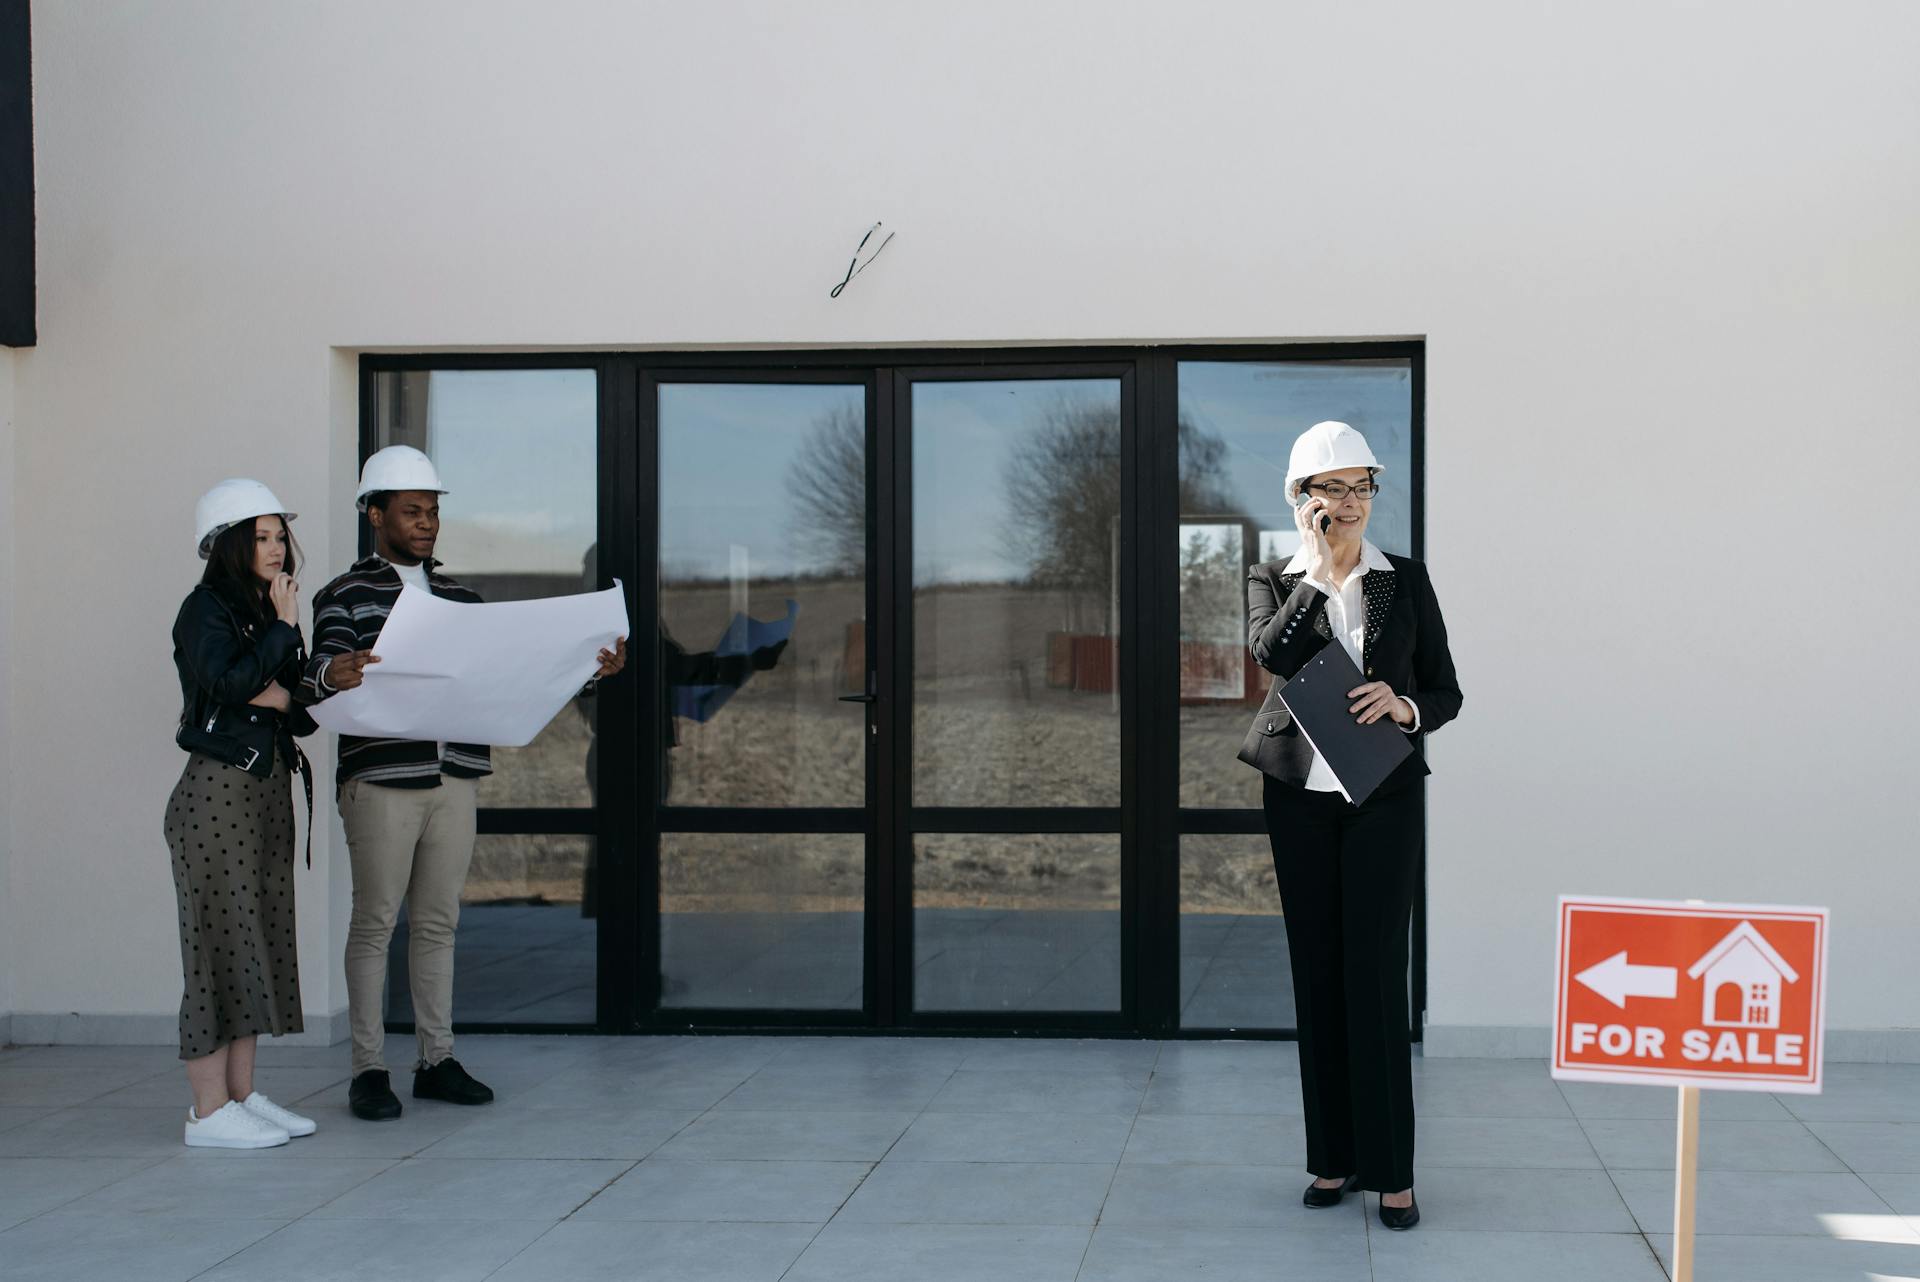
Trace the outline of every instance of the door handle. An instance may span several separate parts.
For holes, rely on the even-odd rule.
[[[876,695],[865,693],[838,695],[838,701],[871,704],[876,701]]]

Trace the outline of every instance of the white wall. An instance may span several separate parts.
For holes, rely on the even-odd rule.
[[[1428,547],[1468,698],[1461,721],[1433,740],[1431,1003],[1435,1050],[1546,1021],[1553,895],[1567,891],[1831,904],[1833,1026],[1886,1031],[1920,1024],[1900,976],[1918,969],[1907,681],[1919,615],[1902,494],[1918,466],[1911,373],[1920,338],[1920,156],[1913,147],[1920,10],[1899,0],[1847,4],[1061,5],[244,4],[59,5],[35,9],[42,342],[18,367],[18,584],[16,720],[33,744],[12,775],[15,1009],[149,1015],[163,1040],[177,999],[173,910],[159,813],[180,763],[163,745],[176,706],[165,628],[190,576],[189,506],[211,478],[262,474],[302,513],[296,532],[337,566],[351,549],[352,384],[340,349],[1261,339],[1420,335],[1428,337]],[[329,868],[303,882],[302,963],[311,1011],[334,1008],[344,856],[336,839]],[[838,302],[825,297],[858,233],[882,217],[900,238]]]

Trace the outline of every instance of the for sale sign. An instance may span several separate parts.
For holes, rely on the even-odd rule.
[[[1826,909],[1562,896],[1559,901],[1556,982],[1555,1045],[1550,1069],[1554,1078],[1815,1094],[1820,1088],[1827,926]]]

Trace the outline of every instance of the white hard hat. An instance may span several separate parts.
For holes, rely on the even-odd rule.
[[[1285,484],[1286,497],[1292,501],[1301,483],[1314,475],[1343,469],[1361,467],[1377,472],[1385,469],[1376,459],[1361,433],[1346,423],[1335,421],[1323,421],[1312,426],[1299,436],[1292,446]]]
[[[408,490],[446,493],[432,461],[421,450],[405,445],[392,445],[377,451],[366,460],[356,498],[357,507],[364,512],[367,496],[378,492]]]
[[[264,483],[251,479],[231,478],[219,482],[199,499],[195,509],[196,539],[200,559],[209,559],[215,538],[233,525],[257,516],[277,514],[290,523],[295,517]]]

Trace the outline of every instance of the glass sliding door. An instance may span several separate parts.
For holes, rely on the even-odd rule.
[[[1250,566],[1292,557],[1300,545],[1283,487],[1292,441],[1315,421],[1345,420],[1363,433],[1384,468],[1366,537],[1387,552],[1415,556],[1414,363],[1410,357],[1372,360],[1182,360],[1177,363],[1177,445],[1178,795],[1183,817],[1179,874],[1180,1025],[1190,1029],[1287,1029],[1295,1024],[1284,922],[1261,811],[1261,775],[1234,759],[1272,678],[1250,660],[1246,631],[1246,581]]]
[[[597,588],[599,379],[594,368],[435,368],[375,373],[370,381],[369,449],[405,443],[429,453],[446,487],[436,554],[445,570],[491,603],[573,594]],[[456,935],[454,1014],[466,1026],[591,1025],[596,1022],[597,845],[595,835],[597,695],[575,699],[525,747],[492,749],[493,773],[478,786],[479,827]],[[387,1016],[398,1024],[413,1019],[407,977],[407,928],[404,915],[390,946]],[[344,566],[306,576],[317,586]]]
[[[1122,824],[1124,683],[1120,651],[1130,529],[1123,499],[1124,455],[1131,438],[1121,376],[920,378],[909,379],[905,408],[911,513],[909,610],[911,731],[910,773],[911,999],[915,1015],[1117,1014],[1124,1003]]]
[[[658,795],[661,830],[658,873],[660,1007],[665,1010],[862,1011],[864,1004],[871,685],[868,384],[842,381],[699,381],[666,377],[649,387],[658,420]]]

